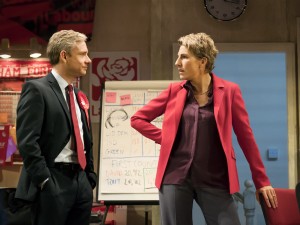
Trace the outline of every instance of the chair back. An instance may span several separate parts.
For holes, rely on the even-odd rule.
[[[274,188],[278,201],[278,208],[274,209],[267,206],[264,200],[262,195],[258,196],[260,197],[260,202],[265,220],[266,224],[267,225],[300,225],[300,212],[298,206],[295,189]]]

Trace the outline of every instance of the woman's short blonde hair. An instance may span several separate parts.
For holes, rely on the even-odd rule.
[[[179,38],[178,41],[179,44],[184,46],[189,49],[190,52],[198,58],[200,59],[202,58],[206,58],[207,60],[206,68],[207,72],[211,72],[213,70],[214,66],[215,59],[218,53],[218,51],[216,47],[212,38],[208,35],[204,33],[192,33],[185,36]]]
[[[55,65],[59,63],[59,59],[61,51],[66,51],[66,53],[70,55],[72,49],[76,42],[85,41],[87,41],[87,37],[85,34],[71,30],[62,30],[53,34],[49,40],[47,47],[47,55],[50,61],[51,65]]]

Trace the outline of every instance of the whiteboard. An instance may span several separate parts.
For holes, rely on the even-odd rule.
[[[144,137],[130,126],[130,118],[136,111],[151,100],[159,95],[161,91],[167,88],[170,83],[175,81],[157,81],[106,81],[104,85],[102,96],[100,132],[98,180],[97,199],[101,202],[103,201],[110,204],[114,203],[135,204],[147,204],[147,201],[153,203],[153,201],[158,201],[158,191],[155,185],[155,178],[160,146],[153,141]],[[151,122],[161,129],[162,123],[162,117],[160,117]]]

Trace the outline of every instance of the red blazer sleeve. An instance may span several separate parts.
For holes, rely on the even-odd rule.
[[[185,101],[187,91],[183,87],[184,81],[182,82],[171,83],[167,89],[162,91],[160,95],[152,100],[135,113],[131,118],[131,126],[139,132],[144,136],[152,140],[161,145],[157,169],[156,179],[155,183],[157,188],[160,188],[162,180],[168,161],[172,148],[176,135],[181,116]],[[162,129],[157,127],[151,123],[153,120],[162,115],[164,115]]]
[[[169,88],[161,92],[159,96],[158,97],[153,99],[134,114],[131,118],[131,126],[139,132],[144,136],[154,141],[159,144],[161,144],[162,136],[162,130],[151,123],[154,119],[164,114],[168,99],[169,92],[170,88],[170,85]]]
[[[232,100],[232,122],[233,128],[237,138],[239,144],[249,164],[252,175],[252,178],[257,189],[262,187],[270,185],[270,182],[266,174],[264,165],[263,164],[258,147],[256,143],[254,135],[250,126],[249,118],[246,109],[244,101],[242,97],[241,91],[238,85],[235,85]]]

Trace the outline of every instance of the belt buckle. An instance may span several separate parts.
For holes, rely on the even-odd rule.
[[[77,172],[81,170],[81,168],[79,164],[76,164],[72,163],[71,165],[70,163],[71,169],[72,171],[76,171]]]
[[[77,168],[79,168],[77,164],[70,164],[71,168],[71,170],[76,171],[80,170]]]
[[[65,171],[79,171],[79,167],[80,168],[78,164],[70,163],[57,163],[57,166],[60,170]]]

